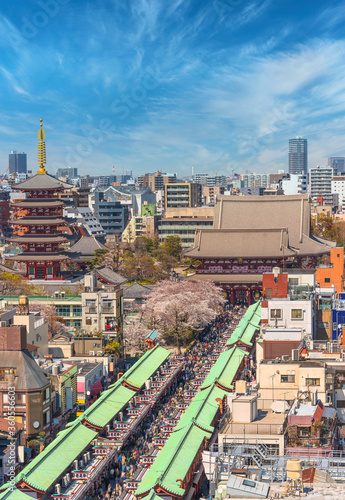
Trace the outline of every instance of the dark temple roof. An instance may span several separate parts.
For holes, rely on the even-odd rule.
[[[17,190],[33,190],[33,191],[42,189],[55,190],[67,189],[73,187],[72,185],[59,180],[52,176],[48,174],[37,174],[20,183],[12,186],[12,189]]]

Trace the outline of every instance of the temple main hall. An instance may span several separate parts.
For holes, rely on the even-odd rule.
[[[67,225],[62,216],[63,202],[57,198],[57,193],[71,186],[48,174],[45,168],[46,159],[45,134],[41,121],[38,136],[38,161],[39,167],[37,174],[18,184],[14,185],[13,189],[22,193],[11,203],[12,213],[9,221],[13,228],[13,236],[7,240],[22,246],[23,252],[15,256],[8,257],[8,260],[13,260],[24,263],[26,267],[26,278],[32,280],[52,280],[61,279],[61,263],[69,259],[68,253],[59,250],[60,245],[67,241],[65,237],[58,228]]]
[[[204,229],[197,231],[193,247],[185,252],[185,256],[201,262],[191,279],[199,281],[211,280],[222,287],[227,293],[232,304],[250,304],[261,297],[262,289],[262,273],[271,272],[275,266],[285,270],[290,268],[311,269],[316,267],[317,261],[325,255],[329,255],[330,250],[336,243],[311,236],[311,207],[307,194],[300,195],[264,196],[219,196],[215,209],[213,229]]]

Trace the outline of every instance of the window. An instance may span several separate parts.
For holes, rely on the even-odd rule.
[[[82,315],[82,306],[80,305],[76,305],[78,306],[73,306],[73,316],[76,317],[81,317]]]
[[[306,382],[305,382],[307,386],[309,385],[316,386],[320,386],[320,378],[306,378]]]
[[[330,278],[325,278],[324,282],[325,280],[325,283],[330,283]]]
[[[292,309],[291,312],[291,319],[303,319],[303,316],[302,309]]]
[[[271,309],[270,313],[271,315],[271,319],[282,319],[282,310],[280,309]]]
[[[256,487],[256,483],[253,481],[246,479],[243,480],[243,485],[246,486],[252,487]]]
[[[48,409],[43,412],[43,424],[44,426],[50,423],[50,410]]]
[[[288,280],[289,284],[294,285],[298,285],[299,283],[299,279],[297,278],[289,278]]]
[[[50,390],[48,387],[46,390],[45,388],[44,395],[44,400],[48,400],[50,396]]]
[[[336,407],[339,408],[345,408],[345,400],[338,400],[336,403]]]
[[[298,433],[300,437],[308,437],[310,433],[310,431],[309,427],[304,427],[306,428],[300,428],[298,429]]]
[[[57,316],[64,317],[70,317],[71,314],[70,305],[57,305],[56,308],[56,312]]]
[[[53,268],[52,267],[48,267],[47,270],[47,274],[53,274]]]
[[[86,321],[86,325],[92,325],[92,319],[89,317],[87,317],[85,323]]]
[[[294,383],[295,381],[295,375],[281,375],[281,383]]]
[[[29,267],[29,274],[31,275],[36,274],[34,272],[34,268],[33,267]]]

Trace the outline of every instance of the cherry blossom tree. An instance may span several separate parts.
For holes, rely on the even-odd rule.
[[[40,314],[45,320],[48,324],[48,331],[51,337],[58,333],[63,332],[67,332],[68,330],[67,326],[63,322],[62,318],[56,317],[56,309],[54,304],[30,301],[30,310],[35,312],[39,312]]]
[[[225,302],[222,291],[211,282],[184,281],[178,282],[172,282],[167,280],[158,284],[142,306],[143,319],[147,327],[151,329],[154,328],[163,333],[167,341],[173,338],[180,354],[181,346],[187,341],[188,337],[192,337],[196,329],[204,327],[215,318],[219,309]]]
[[[144,350],[146,346],[144,340],[150,331],[150,330],[142,320],[142,314],[140,313],[136,316],[132,317],[128,317],[126,324],[124,325],[124,329],[123,336],[125,347],[128,352],[136,353]]]

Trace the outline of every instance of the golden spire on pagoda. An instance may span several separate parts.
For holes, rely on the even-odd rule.
[[[37,134],[38,140],[38,161],[39,169],[36,174],[45,174],[47,173],[45,169],[46,158],[45,137],[45,132],[43,128],[42,129],[42,124],[43,120],[41,118],[40,121],[40,128]]]

